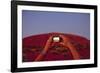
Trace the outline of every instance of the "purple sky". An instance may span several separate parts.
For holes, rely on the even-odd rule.
[[[53,32],[58,32],[69,33],[79,35],[87,38],[90,39],[90,14],[88,13],[79,13],[63,12],[55,12],[41,11],[25,10],[23,10],[22,13],[22,29],[23,35],[22,33],[23,38],[29,36],[39,34]]]

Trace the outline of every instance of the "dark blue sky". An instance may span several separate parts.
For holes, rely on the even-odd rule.
[[[89,39],[90,37],[90,14],[88,13],[80,13],[64,12],[55,12],[41,11],[25,10],[23,10],[22,13],[22,25],[23,37],[31,36],[32,35],[45,33],[54,32],[58,32],[69,33],[79,35],[85,37]]]

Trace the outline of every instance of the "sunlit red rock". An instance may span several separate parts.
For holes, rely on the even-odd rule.
[[[24,38],[23,39],[23,54],[22,52],[23,58],[23,62],[34,62],[35,60],[38,56],[38,55],[42,54],[42,52],[46,44],[46,43],[50,36],[55,35],[60,35],[60,34],[65,36],[70,39],[70,43],[75,46],[75,48],[80,57],[80,59],[89,59],[90,57],[90,40],[87,39],[81,36],[69,34],[61,33],[57,33],[53,32],[55,33],[51,33],[43,34],[35,35]],[[51,46],[47,52],[45,54],[40,61],[49,61],[64,60],[74,60],[73,56],[72,55],[72,54],[69,49],[67,51],[64,46],[60,45],[59,42],[57,42],[53,44],[56,46]]]

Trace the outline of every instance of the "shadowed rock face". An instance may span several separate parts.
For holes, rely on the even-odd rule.
[[[23,38],[23,43],[22,41],[23,45],[23,50],[22,48],[23,52],[22,51],[23,58],[23,62],[34,62],[36,58],[37,58],[39,54],[42,54],[42,52],[46,44],[46,43],[50,36],[54,35],[56,36],[61,34],[65,36],[70,39],[70,42],[75,48],[80,57],[80,59],[89,59],[90,57],[90,40],[87,39],[83,37],[75,35],[69,34],[59,33],[55,33],[56,32],[52,33],[48,33],[46,34],[34,35],[29,37]],[[72,54],[69,49],[64,49],[67,48],[59,44],[59,42],[56,43],[54,43],[54,46],[50,46],[50,47],[43,57],[41,61],[49,61],[64,60],[74,60],[73,56],[72,55]]]

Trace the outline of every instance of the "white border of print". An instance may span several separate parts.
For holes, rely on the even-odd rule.
[[[17,59],[18,68],[24,68],[27,67],[25,68],[30,67],[38,67],[53,66],[68,65],[74,65],[89,64],[93,64],[94,62],[94,10],[92,9],[84,9],[70,8],[62,8],[58,7],[60,8],[56,7],[48,7],[40,6],[42,7],[38,6],[28,6],[18,5],[17,9],[18,7],[18,13],[17,11],[18,15],[17,13],[18,17],[17,21],[18,23],[17,32],[18,36],[17,34],[18,38],[17,36],[18,42],[17,41],[18,46],[18,50]],[[44,11],[50,11],[65,12],[73,12],[86,13],[90,13],[90,46],[91,44],[90,49],[90,59],[82,60],[71,60],[57,61],[49,61],[45,62],[47,61],[43,62],[28,62],[22,63],[22,10],[36,10],[41,11],[39,10]]]

